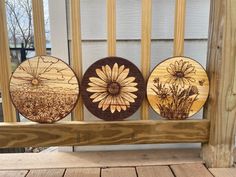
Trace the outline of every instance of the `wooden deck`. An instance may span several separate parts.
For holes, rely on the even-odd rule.
[[[203,164],[199,163],[191,164],[183,164],[164,166],[149,166],[127,167],[121,167],[89,168],[70,168],[64,169],[66,168],[54,169],[45,169],[23,170],[0,170],[0,177],[236,177],[236,168],[220,169],[207,169]]]
[[[34,154],[30,153],[20,154],[0,154],[0,177],[236,177],[236,168],[229,168],[207,169],[204,164],[204,163],[200,157],[200,149],[167,149],[159,150],[120,151],[92,152],[64,153],[60,152],[54,153],[40,153]]]

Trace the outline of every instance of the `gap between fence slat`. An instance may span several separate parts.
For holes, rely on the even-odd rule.
[[[46,41],[45,30],[44,17],[44,13],[43,0],[32,0],[32,7],[33,15],[34,33],[34,42],[36,53],[36,55],[46,55]]]
[[[107,0],[107,34],[108,40],[107,38],[108,46],[108,56],[116,56],[116,0]]]
[[[8,39],[7,26],[6,17],[5,0],[0,0],[0,78],[2,98],[3,114],[5,123],[6,122],[16,122],[16,113],[14,108],[11,102],[10,97],[9,89],[9,85],[8,85],[11,72],[10,57],[10,52],[9,48]]]
[[[182,56],[184,53],[184,42],[185,24],[186,6],[186,0],[176,0],[175,17],[175,22],[174,39],[174,44],[173,55],[176,56]]]
[[[152,0],[142,0],[142,28],[141,47],[141,71],[143,75],[145,80],[147,80],[150,70],[151,51],[151,37],[152,19]],[[148,106],[148,102],[145,98],[144,100],[141,109],[141,119],[143,120],[147,120],[148,118],[149,107]]]
[[[72,62],[72,66],[74,70],[80,81],[82,80],[83,71],[82,70],[82,52],[81,33],[81,25],[80,6],[80,0],[71,0],[71,20],[72,40],[72,59],[71,57]],[[80,96],[77,104],[73,112],[73,120],[81,121],[84,120],[84,115],[83,104],[81,96]]]

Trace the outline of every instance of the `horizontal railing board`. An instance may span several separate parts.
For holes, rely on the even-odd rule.
[[[0,123],[0,147],[4,148],[9,147],[36,147],[49,146],[90,145],[132,144],[143,144],[166,143],[184,143],[207,142],[209,135],[209,120],[195,120],[173,121],[161,120],[157,121],[150,120],[146,121],[125,121],[103,122],[61,122],[53,124],[23,123]]]

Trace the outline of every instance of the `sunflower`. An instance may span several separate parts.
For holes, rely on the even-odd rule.
[[[195,82],[195,80],[192,76],[197,73],[196,72],[195,67],[187,61],[180,60],[178,61],[173,62],[175,63],[171,63],[167,69],[167,72],[170,73],[166,76],[167,78],[166,82],[172,84],[181,85],[181,87],[184,87],[186,83],[187,84],[192,84],[190,83]]]
[[[158,97],[161,103],[166,104],[169,102],[170,98],[170,93],[169,89],[165,87],[165,84],[160,83],[160,82],[159,78],[156,78],[153,80],[154,84],[154,88],[152,88],[152,89]]]
[[[89,80],[88,86],[89,86],[86,90],[91,93],[93,93],[90,97],[93,103],[97,103],[98,101],[98,108],[102,109],[103,112],[109,108],[111,113],[113,113],[116,111],[121,112],[123,109],[123,111],[128,110],[126,109],[130,107],[130,104],[135,102],[135,100],[137,97],[134,93],[138,91],[137,87],[135,86],[139,85],[135,82],[135,77],[128,77],[129,73],[129,68],[125,68],[123,64],[120,68],[116,62],[111,68],[109,65],[102,66],[101,68],[96,69],[96,73],[98,77],[90,77]]]

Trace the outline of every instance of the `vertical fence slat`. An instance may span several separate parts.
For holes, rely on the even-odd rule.
[[[141,70],[145,80],[147,80],[150,70],[151,51],[151,37],[152,19],[152,0],[142,0],[142,27],[141,46]],[[141,107],[141,119],[143,120],[147,120],[148,118],[148,113],[149,109],[147,100],[145,99]]]
[[[44,13],[43,0],[32,0],[32,7],[33,15],[34,33],[34,42],[36,53],[36,55],[46,55],[46,41],[45,30],[44,17]]]
[[[108,56],[115,56],[116,54],[116,0],[107,0],[107,33],[108,51]]]
[[[72,39],[72,43],[71,47],[72,51],[72,66],[78,77],[81,82],[82,79],[82,73],[83,75],[82,68],[82,52],[81,33],[81,25],[80,6],[80,0],[71,0],[71,25]],[[81,121],[84,120],[83,104],[81,96],[80,96],[79,100],[73,112],[73,120]]]
[[[174,39],[174,50],[173,55],[176,56],[182,56],[184,53],[184,42],[185,24],[186,6],[186,0],[176,0],[175,17],[175,22]]]
[[[10,55],[8,40],[7,27],[6,17],[5,0],[0,0],[0,79],[2,94],[2,102],[3,110],[4,122],[16,122],[16,113],[14,108],[12,104],[10,99],[9,88],[9,80],[11,72]]]

